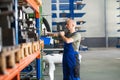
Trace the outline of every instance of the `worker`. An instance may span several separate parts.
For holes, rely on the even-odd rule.
[[[66,26],[67,32],[63,31],[62,31],[58,33],[53,33],[55,34],[48,33],[48,35],[53,36],[60,36],[64,42],[64,50],[62,63],[63,65],[63,80],[80,80],[80,68],[79,53],[79,48],[81,40],[81,36],[80,32],[78,32],[75,30],[76,24],[74,20],[70,19],[69,18],[66,22]]]

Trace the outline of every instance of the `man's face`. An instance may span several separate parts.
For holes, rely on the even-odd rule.
[[[70,30],[73,29],[73,25],[74,26],[72,21],[70,19],[68,22],[67,20],[66,27],[69,31]]]

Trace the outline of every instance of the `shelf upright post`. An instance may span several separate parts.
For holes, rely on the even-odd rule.
[[[36,30],[38,34],[38,39],[40,39],[40,13],[36,12],[35,15],[36,13],[36,26],[37,30]]]
[[[18,36],[18,0],[14,0],[14,4],[15,16],[15,22],[14,20],[15,24],[14,22],[15,28],[15,45],[18,45],[19,43],[18,39],[19,41]],[[15,79],[20,80],[20,73],[19,73],[15,76],[14,80],[17,80]]]
[[[15,12],[15,44],[18,45],[18,0],[14,0],[14,4]]]
[[[36,71],[37,79],[40,80],[41,76],[41,61],[40,56],[36,58]],[[39,12],[35,12],[36,18],[36,26],[38,35],[38,39],[40,39],[40,16]]]
[[[40,56],[36,58],[36,72],[37,80],[40,80],[41,78],[41,68],[40,64],[41,66],[41,61]]]
[[[74,0],[69,0],[69,6],[70,14],[70,18],[74,19]]]

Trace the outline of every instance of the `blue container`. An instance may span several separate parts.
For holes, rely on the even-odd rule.
[[[42,37],[44,36],[40,37],[40,39],[44,41],[44,44],[48,44],[46,45],[50,44],[50,38],[48,37]]]

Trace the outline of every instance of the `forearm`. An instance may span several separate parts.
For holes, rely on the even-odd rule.
[[[58,37],[59,35],[59,33],[47,33],[48,36],[54,37]]]
[[[72,38],[68,38],[63,35],[61,35],[61,39],[62,38],[64,42],[69,43],[73,42],[73,39]]]

